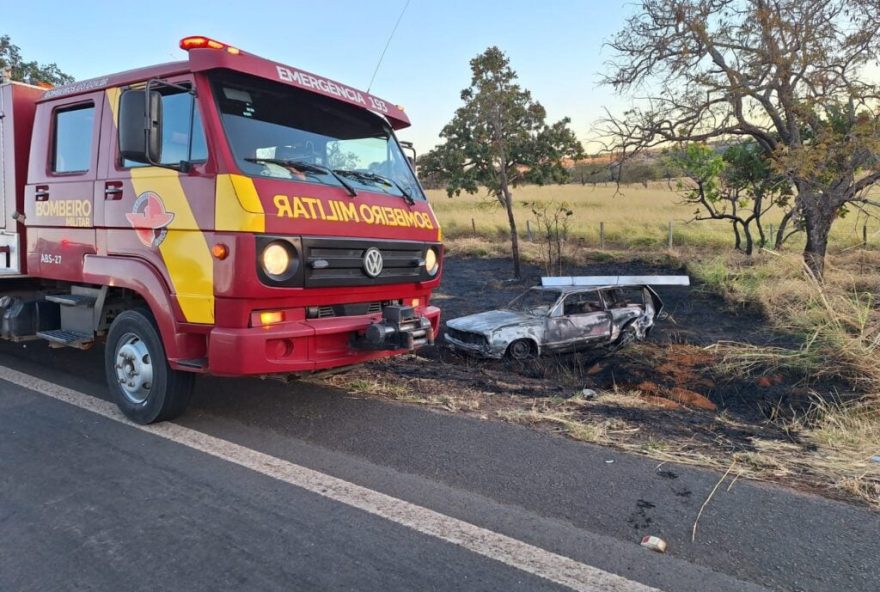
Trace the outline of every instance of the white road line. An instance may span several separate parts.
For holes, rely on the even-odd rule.
[[[407,527],[418,532],[446,541],[478,554],[575,590],[589,592],[660,592],[655,589],[475,525],[302,466],[172,423],[162,423],[149,426],[141,426],[128,421],[113,404],[88,395],[0,365],[0,379],[39,393],[246,468]]]

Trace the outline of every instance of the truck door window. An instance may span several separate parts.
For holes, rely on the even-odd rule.
[[[162,133],[161,164],[176,165],[182,161],[193,162],[204,162],[207,158],[207,148],[204,131],[197,103],[193,104],[193,97],[188,93],[180,91],[173,91],[162,94]],[[130,168],[149,165],[123,159],[123,167]]]
[[[94,113],[95,109],[93,104],[87,104],[59,110],[55,112],[53,126],[54,132],[52,158],[52,173],[64,174],[89,171],[92,154],[92,144],[94,132]]]

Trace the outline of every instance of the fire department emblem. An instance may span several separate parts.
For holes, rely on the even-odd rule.
[[[148,191],[139,195],[133,206],[131,213],[127,213],[126,217],[142,243],[147,247],[157,248],[167,237],[167,227],[174,218],[174,213],[167,211],[160,196],[154,192]]]
[[[363,267],[364,271],[369,277],[374,278],[379,276],[383,269],[384,264],[381,252],[376,247],[370,247],[365,253],[363,259]]]

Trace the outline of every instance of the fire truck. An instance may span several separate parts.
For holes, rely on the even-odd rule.
[[[0,83],[0,337],[10,340],[44,339],[56,347],[88,348],[103,342],[106,376],[112,397],[127,418],[142,424],[171,419],[186,410],[196,375],[288,377],[351,365],[408,351],[434,341],[441,312],[429,302],[440,281],[443,251],[441,230],[395,132],[411,124],[402,108],[368,93],[288,65],[277,63],[200,35],[181,40],[186,59],[46,89],[14,82]]]

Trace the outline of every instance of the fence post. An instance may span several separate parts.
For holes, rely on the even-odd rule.
[[[531,242],[533,241],[532,232],[530,225],[530,221],[528,219],[527,222],[527,233],[528,241]]]
[[[671,250],[673,247],[673,222],[674,221],[670,220],[668,226],[668,248]]]
[[[600,249],[603,250],[605,249],[605,233],[604,222],[600,222],[599,232],[600,234]]]
[[[475,220],[476,219],[472,218],[472,228],[474,236],[478,235],[477,234],[475,222]]]
[[[867,250],[868,242],[867,224],[866,222],[863,226],[863,231],[862,235],[863,239],[863,248]]]
[[[775,241],[774,226],[771,222],[771,224],[769,224],[769,238],[768,243],[775,246]]]

